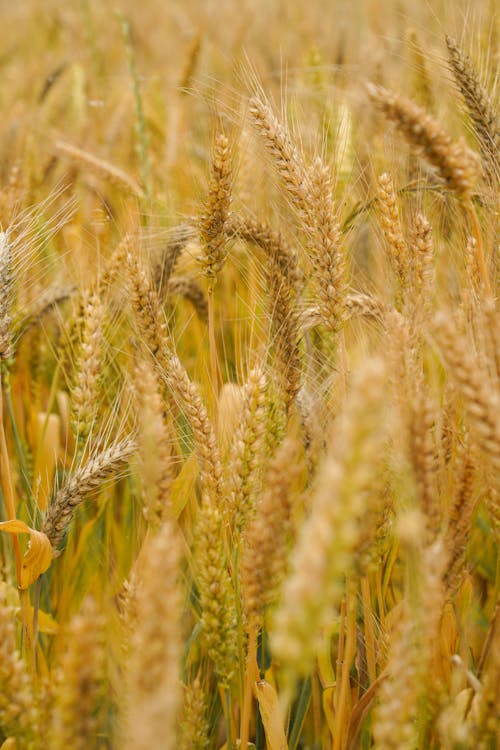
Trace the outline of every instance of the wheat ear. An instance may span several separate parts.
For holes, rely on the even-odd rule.
[[[48,537],[53,547],[57,546],[63,538],[71,522],[75,509],[84,499],[86,495],[97,490],[111,477],[124,468],[136,448],[135,441],[129,437],[116,443],[89,459],[80,467],[73,472],[58,492],[49,507],[42,526],[42,530]]]
[[[500,119],[488,94],[482,85],[478,75],[469,57],[465,56],[455,40],[446,35],[446,43],[448,51],[450,65],[458,87],[465,100],[480,146],[485,168],[490,177],[496,180],[500,179]]]
[[[166,520],[155,536],[149,541],[141,557],[141,567],[137,574],[139,579],[135,597],[135,624],[130,640],[130,654],[127,669],[128,698],[127,733],[125,747],[136,750],[159,750],[164,747],[175,747],[176,720],[181,701],[180,671],[182,648],[181,618],[182,614],[183,596],[180,584],[180,543],[172,523]]]

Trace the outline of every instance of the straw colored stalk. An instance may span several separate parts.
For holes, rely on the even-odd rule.
[[[57,493],[52,503],[50,504],[42,525],[42,530],[48,537],[53,547],[57,546],[63,539],[74,515],[75,509],[84,499],[87,494],[97,491],[108,480],[114,475],[123,470],[136,448],[135,441],[129,437],[117,442],[106,449],[90,458],[70,475]]]
[[[438,479],[438,461],[435,434],[435,406],[432,402],[425,383],[421,378],[416,380],[416,385],[410,409],[410,422],[408,431],[410,455],[412,461],[419,501],[425,520],[426,532],[425,541],[428,545],[435,540],[440,528],[440,503]]]
[[[180,544],[171,522],[165,521],[155,536],[147,542],[142,555],[134,601],[135,609],[135,626],[131,635],[129,657],[127,668],[127,734],[124,747],[136,750],[158,750],[175,746],[176,720],[181,701],[180,665],[182,652],[182,634],[181,623],[183,596],[180,584]]]
[[[74,617],[65,634],[65,649],[60,658],[54,695],[54,704],[50,732],[50,748],[54,750],[66,750],[70,748],[77,750],[97,750],[100,746],[100,736],[104,730],[105,666],[105,622],[94,601],[87,597],[79,614]]]
[[[284,585],[282,600],[274,618],[271,637],[273,652],[282,665],[285,682],[290,690],[296,678],[307,675],[321,641],[320,630],[328,624],[342,597],[344,576],[352,576],[356,570],[358,544],[369,532],[364,523],[367,516],[371,524],[371,510],[379,505],[380,500],[373,488],[379,469],[378,464],[385,426],[380,421],[382,404],[387,404],[384,396],[386,369],[380,359],[369,359],[359,371],[334,442],[319,473],[311,514],[302,527],[297,546],[292,555],[291,572]]]

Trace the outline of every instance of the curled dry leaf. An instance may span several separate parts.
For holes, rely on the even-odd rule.
[[[11,534],[29,534],[30,538],[28,546],[23,558],[21,573],[21,578],[19,585],[21,589],[27,589],[43,573],[49,568],[53,557],[53,548],[45,533],[34,530],[21,520],[12,520],[0,523],[0,531],[4,531]]]
[[[255,695],[258,701],[267,741],[270,750],[288,750],[288,746],[284,729],[283,720],[276,692],[273,686],[264,679],[255,683],[254,688]]]

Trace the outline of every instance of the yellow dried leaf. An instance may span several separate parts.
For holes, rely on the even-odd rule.
[[[53,556],[53,551],[52,546],[47,536],[42,532],[37,531],[31,528],[24,522],[16,519],[0,523],[0,531],[4,531],[12,534],[29,534],[30,538],[28,547],[23,558],[21,573],[20,588],[25,590],[32,583],[37,580],[40,575],[47,570],[51,563]]]
[[[39,609],[37,613],[38,631],[45,634],[52,635],[58,634],[59,626],[52,616],[45,612]],[[32,605],[28,609],[30,619],[33,620],[34,609]],[[21,610],[18,607],[16,614],[18,620],[22,622]]]
[[[269,750],[289,750],[283,725],[283,721],[275,689],[267,681],[263,680],[254,684],[254,692],[259,704],[260,711],[265,731],[267,743]]]

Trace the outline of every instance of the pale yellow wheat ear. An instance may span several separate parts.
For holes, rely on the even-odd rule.
[[[244,543],[241,560],[241,572],[243,601],[246,618],[246,627],[249,632],[256,632],[261,622],[266,609],[277,602],[280,588],[286,573],[288,553],[292,538],[294,490],[303,467],[300,460],[300,446],[291,438],[286,438],[269,464],[265,480],[265,488],[244,533]]]
[[[237,541],[248,520],[253,514],[255,503],[261,487],[263,468],[266,457],[267,401],[266,397],[267,379],[262,367],[256,367],[249,372],[247,382],[243,388],[240,420],[232,438],[227,469],[227,497],[224,508],[230,529],[235,531],[235,541]]]
[[[78,359],[75,366],[76,376],[71,395],[71,416],[73,433],[80,447],[84,446],[95,424],[99,399],[99,380],[104,333],[104,325],[105,307],[98,295],[93,295],[83,300],[83,324],[82,337]]]
[[[205,209],[199,220],[200,237],[203,244],[203,249],[200,260],[203,273],[210,279],[214,279],[222,268],[227,254],[227,226],[232,193],[232,171],[230,147],[228,137],[220,131],[215,137],[212,155],[211,168],[211,179]]]
[[[147,275],[135,257],[130,254],[127,259],[128,271],[128,282],[131,293],[131,302],[137,326],[158,370],[160,379],[167,387],[174,405],[184,413],[189,421],[195,437],[195,447],[200,467],[200,477],[203,487],[212,497],[222,498],[222,467],[216,435],[205,404],[198,387],[191,380],[176,352],[167,332],[164,314],[156,292],[153,288]]]
[[[63,539],[72,520],[76,507],[81,504],[87,495],[98,490],[109,479],[124,469],[136,448],[136,442],[130,437],[116,442],[100,452],[91,456],[66,479],[48,508],[42,526],[42,530],[48,537],[53,547],[57,547]]]
[[[377,193],[379,213],[379,219],[389,251],[390,262],[398,280],[398,306],[400,307],[408,282],[409,264],[409,253],[407,244],[404,234],[398,201],[392,178],[388,173],[383,173],[378,180],[378,189]]]
[[[57,750],[70,747],[81,750],[93,745],[97,747],[97,738],[104,732],[106,684],[105,620],[93,599],[86,598],[79,614],[74,616],[65,633],[64,650],[60,655],[54,690],[54,704],[51,716],[51,725],[49,729],[50,747]]]
[[[368,93],[376,105],[403,135],[411,147],[417,150],[438,172],[449,188],[465,198],[469,198],[479,175],[479,167],[475,156],[462,141],[454,141],[439,122],[422,108],[409,99],[382,87],[368,84]]]
[[[308,249],[315,273],[315,280],[320,312],[324,324],[327,328],[337,332],[342,328],[346,318],[347,260],[340,224],[336,216],[337,211],[334,205],[332,179],[328,168],[318,156],[309,170],[310,194],[310,203],[309,216],[306,222],[306,229],[308,236]]]
[[[229,694],[230,686],[235,675],[238,663],[238,622],[234,586],[229,573],[224,531],[224,518],[222,512],[205,492],[196,524],[194,558],[196,580],[199,590],[201,614],[201,638],[204,649],[213,663],[217,679],[221,687]]]
[[[470,349],[469,343],[459,330],[456,321],[450,313],[442,311],[435,316],[433,324],[433,334],[439,346],[440,351],[452,379],[463,397],[466,416],[471,430],[471,434],[486,460],[486,468],[489,470],[493,492],[487,494],[486,501],[496,535],[500,534],[500,507],[497,494],[500,487],[500,393],[498,387],[488,381],[488,376]]]
[[[38,713],[33,692],[31,680],[25,664],[17,647],[15,608],[7,602],[7,584],[1,581],[0,586],[0,658],[2,667],[0,673],[0,724],[4,733],[19,742],[18,747],[24,747],[28,750],[36,750],[38,741],[37,737],[40,730]]]
[[[260,136],[286,190],[290,201],[300,216],[307,215],[310,209],[310,192],[309,177],[301,156],[284,124],[279,121],[268,103],[261,98],[255,97],[249,101],[249,113],[255,129]]]
[[[123,170],[83,149],[66,142],[59,140],[55,143],[56,151],[70,159],[76,164],[87,168],[94,173],[120,190],[138,199],[144,198],[144,192],[138,183]]]
[[[480,147],[484,166],[491,180],[498,182],[500,178],[500,117],[488,93],[481,83],[479,76],[470,58],[464,54],[456,41],[451,36],[446,36],[446,43],[448,51],[449,63],[457,85],[463,97],[471,118]]]
[[[179,736],[178,743],[179,750],[208,750],[210,743],[210,727],[208,719],[208,697],[207,690],[204,689],[199,679],[195,678],[192,682],[187,685],[184,691],[184,699],[178,735]]]
[[[176,722],[181,702],[181,690],[180,673],[182,649],[182,634],[183,592],[180,584],[181,574],[180,541],[172,521],[165,520],[153,538],[147,539],[141,557],[141,564],[136,573],[137,578],[130,641],[129,659],[126,668],[127,691],[126,710],[126,735],[123,739],[123,747],[135,750],[152,750],[175,746]]]
[[[214,283],[224,264],[227,253],[228,234],[227,229],[232,192],[232,171],[231,156],[228,138],[222,131],[216,134],[212,155],[211,168],[211,178],[205,210],[199,220],[200,238],[203,246],[200,261],[203,274],[208,278],[208,325],[212,387],[215,400],[219,389],[220,375],[215,332],[214,307]]]
[[[481,231],[477,214],[472,201],[473,190],[480,175],[480,164],[477,157],[466,145],[464,140],[453,140],[438,120],[410,100],[382,87],[368,84],[368,93],[376,105],[401,133],[411,147],[423,156],[437,171],[448,187],[462,200],[467,215],[470,221],[477,245],[477,258],[481,275],[487,295],[491,298],[492,292],[483,251]]]
[[[137,420],[138,430],[137,434],[138,454],[140,460],[139,469],[143,493],[143,512],[148,523],[155,527],[171,514],[171,492],[174,475],[173,458],[170,443],[170,429],[165,416],[159,378],[151,363],[144,361],[137,364],[134,375],[134,387],[137,398]]]
[[[271,627],[271,640],[273,653],[282,665],[284,683],[289,691],[300,676],[308,674],[321,642],[320,631],[331,619],[342,598],[344,586],[344,576],[351,577],[355,575],[358,547],[370,534],[371,510],[380,503],[380,498],[373,491],[374,481],[378,473],[379,448],[388,424],[381,422],[382,395],[385,387],[386,367],[379,358],[366,361],[357,373],[356,382],[342,418],[335,442],[320,468],[310,516],[301,528],[297,545],[291,557],[291,572],[283,587],[282,598]]]
[[[12,259],[11,246],[7,232],[2,231],[0,234],[0,361],[6,360],[12,355],[12,319],[11,314],[12,290]]]

